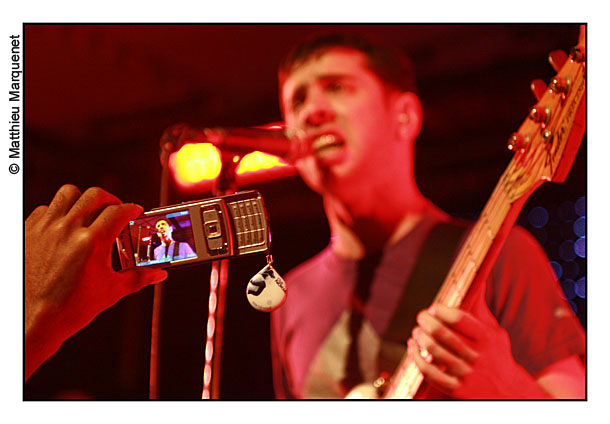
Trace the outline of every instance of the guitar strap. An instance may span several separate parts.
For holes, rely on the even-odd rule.
[[[173,260],[179,259],[180,254],[179,249],[179,242],[175,241],[169,246],[165,246],[165,256],[168,257],[170,248],[172,249],[172,254],[171,256]]]
[[[173,246],[173,252],[172,259],[176,260],[177,258],[178,260],[180,255],[179,250],[179,243],[178,241],[174,241]]]
[[[468,228],[467,224],[459,222],[443,223],[438,224],[431,230],[420,251],[415,265],[406,285],[393,317],[387,329],[381,338],[380,351],[378,357],[378,369],[380,373],[392,373],[402,358],[406,348],[406,342],[416,324],[416,317],[419,312],[431,304],[439,290],[448,272],[464,234]]]

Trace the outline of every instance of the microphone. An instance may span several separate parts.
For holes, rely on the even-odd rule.
[[[177,124],[167,129],[161,139],[161,148],[167,152],[177,151],[185,142],[190,141],[198,143],[210,143],[220,149],[241,154],[258,151],[280,157],[291,163],[311,153],[305,144],[287,136],[284,130],[272,130],[248,127],[226,128],[218,127],[210,128],[196,127],[183,124]]]

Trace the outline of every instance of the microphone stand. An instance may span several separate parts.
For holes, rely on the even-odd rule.
[[[208,316],[206,328],[205,360],[204,365],[202,399],[218,399],[220,395],[220,383],[225,304],[226,300],[226,288],[228,279],[229,259],[224,259],[212,262],[208,308]],[[236,173],[237,167],[241,158],[233,153],[227,152],[219,149],[222,163],[221,172],[213,193],[216,196],[232,194],[237,191]]]
[[[226,293],[226,287],[228,279],[228,259],[212,262],[212,268],[210,278],[210,289],[208,305],[208,317],[206,329],[205,360],[203,382],[202,399],[218,399],[220,394],[220,381],[222,342]],[[160,360],[161,322],[164,287],[163,283],[154,285],[154,291],[151,332],[151,341],[149,387],[149,399],[159,399],[159,380]],[[226,152],[219,149],[222,162],[221,172],[213,191],[214,196],[231,194],[237,192],[236,173],[237,167],[241,158],[232,153]],[[169,189],[169,158],[174,146],[170,143],[166,143],[161,146],[161,157],[162,169],[160,185],[160,194],[159,207],[167,206]]]
[[[153,305],[152,317],[151,334],[150,365],[149,378],[149,399],[159,399],[159,379],[160,355],[161,320],[164,285],[162,282],[154,286]],[[170,143],[166,143],[161,146],[161,157],[162,169],[160,185],[159,207],[167,206],[168,202],[169,182],[169,157],[173,147]]]

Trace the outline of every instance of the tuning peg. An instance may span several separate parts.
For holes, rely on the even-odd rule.
[[[527,146],[529,142],[529,137],[530,136],[526,137],[521,134],[515,131],[509,138],[507,145],[508,149],[513,152],[524,151]]]
[[[551,114],[551,108],[537,105],[530,109],[529,116],[531,120],[537,123],[543,124],[543,128],[549,122]]]
[[[551,79],[549,86],[553,92],[564,95],[568,93],[571,87],[572,81],[570,77],[566,78],[556,76]]]
[[[534,79],[531,83],[530,87],[537,100],[540,100],[543,96],[547,89],[547,85],[546,84],[543,80],[539,79]]]
[[[553,68],[556,72],[559,72],[562,67],[567,60],[568,60],[568,56],[564,51],[560,50],[556,50],[552,52],[551,52],[548,57],[549,62]]]

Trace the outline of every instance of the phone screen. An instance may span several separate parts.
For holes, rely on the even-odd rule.
[[[129,232],[134,254],[134,259],[136,266],[146,266],[186,259],[197,258],[194,241],[192,225],[188,211],[179,211],[177,212],[140,218],[129,222]]]

